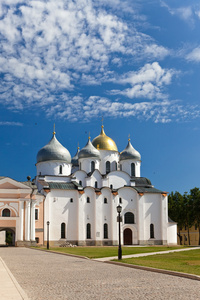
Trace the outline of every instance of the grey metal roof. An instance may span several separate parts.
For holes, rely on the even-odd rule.
[[[39,150],[38,154],[37,155],[37,163],[41,162],[54,160],[59,161],[65,162],[67,163],[71,163],[71,156],[68,150],[63,146],[62,145],[56,138],[54,133],[53,136],[49,143]]]
[[[82,158],[95,157],[100,158],[100,153],[92,144],[90,140],[90,138],[89,138],[87,143],[85,147],[81,149],[78,155],[78,158]]]
[[[78,187],[82,187],[80,185],[69,182],[69,183],[53,182],[47,182],[47,185],[48,183],[50,189],[54,189],[69,190],[77,190],[80,188]]]
[[[142,177],[132,177],[130,181],[133,182],[135,182],[135,185],[138,186],[152,186],[151,182],[148,178]]]
[[[138,193],[154,193],[161,194],[164,192],[153,187],[138,187],[136,186],[131,188],[135,189]]]
[[[71,162],[73,166],[78,166],[79,165],[78,160],[78,155],[80,151],[79,150],[79,146],[77,150],[77,151],[74,157],[73,157]]]
[[[130,141],[129,140],[127,146],[120,154],[120,160],[124,160],[131,159],[141,160],[141,156],[139,152],[133,148],[133,147]]]

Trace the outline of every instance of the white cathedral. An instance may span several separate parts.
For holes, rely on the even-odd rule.
[[[177,225],[168,218],[168,200],[167,193],[153,187],[149,179],[140,176],[141,156],[139,152],[134,149],[129,139],[127,147],[120,153],[114,141],[106,135],[102,124],[101,133],[91,141],[90,136],[87,143],[72,159],[68,150],[57,140],[54,132],[51,141],[37,153],[37,174],[35,178],[35,184],[38,190],[38,194],[43,195],[43,200],[38,205],[36,222],[42,219],[41,225],[35,229],[35,237],[37,242],[46,244],[47,238],[47,230],[49,233],[49,242],[51,246],[67,242],[78,245],[118,245],[117,205],[121,205],[121,243],[125,245],[162,245],[177,244]]]

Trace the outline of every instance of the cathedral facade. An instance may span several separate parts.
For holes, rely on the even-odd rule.
[[[78,151],[72,159],[68,150],[58,142],[54,131],[52,138],[48,144],[38,151],[36,164],[37,172],[34,182],[38,190],[38,194],[44,197],[42,209],[38,209],[38,215],[44,225],[40,232],[35,232],[35,238],[38,243],[46,244],[48,235],[50,245],[58,245],[67,242],[79,245],[118,245],[118,231],[117,206],[121,205],[121,243],[125,245],[144,245],[151,244],[168,245],[177,243],[177,225],[168,218],[168,200],[166,192],[156,189],[147,178],[140,176],[141,156],[139,152],[134,149],[129,139],[127,147],[120,153],[115,142],[105,134],[102,124],[101,133],[91,141],[90,136],[85,147]]]

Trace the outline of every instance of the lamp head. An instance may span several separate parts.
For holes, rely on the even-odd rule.
[[[117,207],[117,212],[120,213],[121,213],[122,209],[122,207],[123,206],[119,205]]]

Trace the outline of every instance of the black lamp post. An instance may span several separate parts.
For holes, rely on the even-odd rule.
[[[121,218],[120,213],[121,215],[122,208],[119,204],[117,207],[118,216],[119,228],[119,239],[118,254],[118,260],[121,260],[122,259],[122,255],[121,240],[121,228],[120,223],[121,219],[120,221]]]
[[[47,221],[47,248],[49,251],[49,227],[50,223],[51,222]]]

